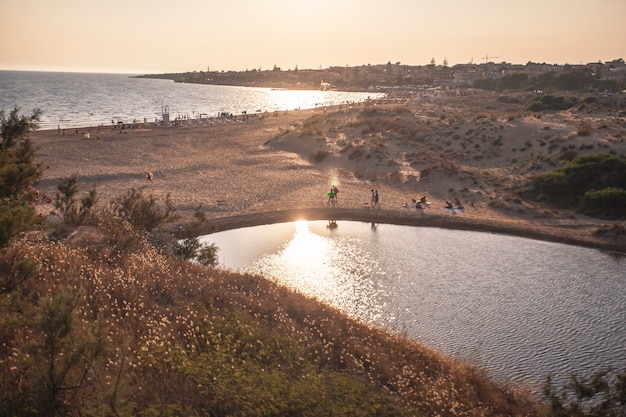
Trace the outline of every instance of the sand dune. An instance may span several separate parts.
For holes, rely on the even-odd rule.
[[[297,111],[253,117],[247,122],[192,126],[163,127],[150,125],[135,129],[82,129],[79,134],[40,130],[32,135],[42,161],[48,167],[39,185],[42,192],[54,196],[59,179],[77,173],[82,193],[95,186],[103,204],[134,189],[164,200],[168,194],[178,209],[179,219],[169,227],[174,231],[182,230],[200,205],[211,223],[200,232],[303,218],[316,219],[344,219],[471,229],[507,233],[611,249],[626,252],[626,237],[594,234],[601,227],[611,228],[613,223],[568,212],[557,211],[533,201],[522,201],[515,192],[530,176],[562,165],[561,154],[569,149],[579,154],[610,151],[626,155],[626,145],[618,110],[623,103],[616,103],[539,115],[525,112],[522,104],[501,103],[495,95],[482,93],[469,96],[403,97],[395,103],[360,104],[349,107]],[[427,210],[406,209],[404,204],[424,195],[433,203]],[[467,208],[461,213],[452,213],[441,209],[446,202],[458,197]],[[334,184],[340,188],[337,207],[328,207],[326,192]],[[371,189],[379,190],[381,208],[369,207]],[[582,123],[591,125],[591,134],[583,136],[576,134]],[[152,183],[145,180],[146,171],[155,174]],[[41,205],[40,210],[48,214],[54,207]]]

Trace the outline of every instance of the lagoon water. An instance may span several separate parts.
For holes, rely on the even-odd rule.
[[[336,307],[355,318],[399,332],[457,358],[466,359],[486,369],[496,378],[539,388],[550,372],[558,384],[567,380],[573,371],[585,376],[607,367],[619,372],[626,368],[626,257],[591,249],[502,235],[431,228],[339,221],[334,229],[325,221],[301,221],[240,229],[202,236],[202,242],[216,244],[221,265],[229,269],[262,274],[282,284]]]
[[[41,128],[48,129],[106,125],[119,121],[128,123],[134,120],[151,122],[162,117],[162,106],[168,106],[171,121],[177,117],[197,118],[201,116],[213,117],[222,112],[238,115],[245,111],[249,114],[320,107],[362,101],[383,96],[378,93],[327,91],[294,91],[263,88],[220,86],[178,83],[167,80],[134,78],[130,75],[118,74],[70,73],[15,71],[0,71],[0,109],[7,113],[17,106],[21,109],[20,114],[30,114],[34,108],[40,108],[43,112]]]

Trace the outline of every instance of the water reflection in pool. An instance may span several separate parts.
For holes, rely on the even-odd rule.
[[[341,309],[353,317],[398,331],[449,354],[468,359],[491,371],[495,376],[538,386],[549,372],[554,374],[557,382],[562,382],[573,372],[586,373],[609,367],[621,370],[626,366],[626,260],[596,250],[501,235],[462,231],[341,221],[336,224],[322,221],[301,221],[227,231],[206,236],[201,239],[218,245],[221,263],[228,268],[261,274],[301,292]]]

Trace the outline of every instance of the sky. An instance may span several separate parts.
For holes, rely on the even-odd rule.
[[[497,0],[187,0],[183,1],[161,0],[0,0],[0,70],[60,71],[147,74],[198,71],[239,71],[255,69],[305,69],[397,63],[412,65],[443,64],[445,59],[449,65],[486,62],[576,64],[626,58],[626,0]]]

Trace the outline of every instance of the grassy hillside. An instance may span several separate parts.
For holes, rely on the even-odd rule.
[[[62,240],[50,240],[48,235],[36,233],[18,240],[1,253],[2,279],[0,305],[0,415],[241,415],[337,416],[348,415],[430,415],[457,416],[536,415],[538,407],[526,394],[500,386],[473,367],[461,364],[408,340],[363,325],[326,306],[284,289],[262,278],[202,267],[176,258],[161,251],[133,231],[114,235],[105,227],[83,227],[67,230]]]

